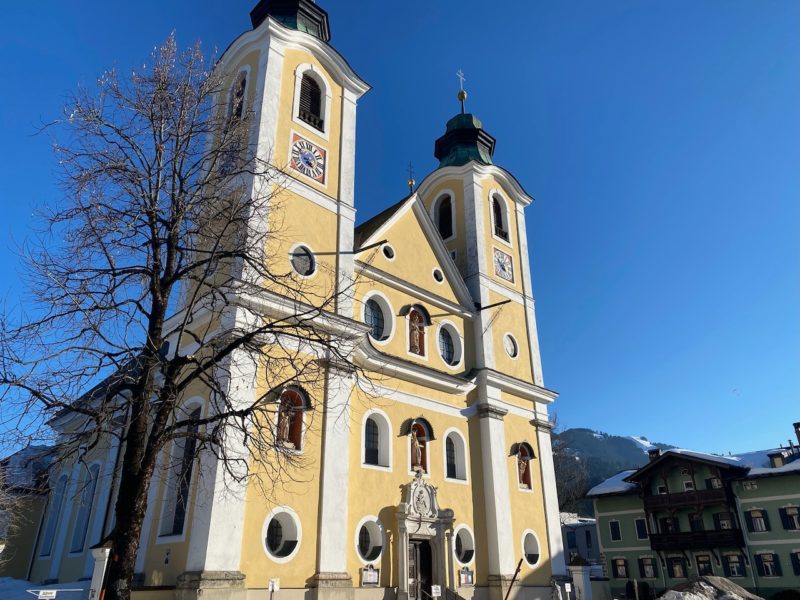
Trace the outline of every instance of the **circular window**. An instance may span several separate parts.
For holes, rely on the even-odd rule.
[[[433,276],[436,282],[441,283],[444,281],[444,277],[442,272],[440,269],[436,268],[433,272]]]
[[[440,353],[443,359],[447,364],[452,366],[458,363],[456,356],[455,347],[452,334],[447,328],[443,327],[439,330],[439,347]]]
[[[512,358],[516,358],[519,352],[518,345],[514,337],[510,334],[506,334],[504,337],[504,348],[507,354]]]
[[[298,522],[295,516],[284,509],[275,512],[268,517],[265,530],[263,535],[264,545],[268,555],[273,559],[279,562],[283,562],[290,559],[295,553],[298,547],[300,536],[300,530]]]
[[[372,562],[378,559],[382,552],[383,540],[383,535],[381,526],[379,522],[373,518],[369,518],[362,522],[357,531],[357,547],[358,553],[361,559],[366,562]]]
[[[374,340],[383,342],[390,337],[392,326],[392,314],[391,309],[387,301],[381,295],[372,294],[364,303],[363,321],[370,327],[369,336]]]
[[[386,244],[384,245],[383,246],[382,251],[384,255],[387,259],[392,260],[395,258],[395,252],[392,246]]]
[[[474,555],[474,541],[470,532],[465,527],[457,531],[455,538],[455,551],[456,559],[463,565],[468,564],[472,559]]]
[[[526,562],[532,566],[538,563],[540,555],[538,541],[532,531],[529,531],[524,534],[523,541],[523,551]]]
[[[307,247],[301,245],[295,248],[290,255],[290,262],[295,272],[302,276],[308,277],[314,273],[316,267],[314,255]]]

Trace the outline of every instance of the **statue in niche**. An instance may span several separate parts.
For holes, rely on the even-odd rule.
[[[416,431],[412,426],[411,436],[412,458],[412,468],[416,470],[423,470],[422,461],[422,447],[419,441],[418,436]]]
[[[527,460],[523,459],[522,453],[518,453],[517,456],[519,479],[520,484],[526,484],[525,479],[525,473],[527,469]]]

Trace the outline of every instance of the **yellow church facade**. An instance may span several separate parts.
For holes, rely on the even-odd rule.
[[[367,381],[347,368],[329,367],[323,381],[281,390],[282,411],[271,426],[282,449],[296,459],[281,483],[266,493],[262,483],[225,481],[224,468],[210,460],[199,460],[183,505],[169,477],[157,479],[151,489],[137,564],[137,598],[302,600],[307,598],[429,600],[434,597],[486,600],[527,600],[551,598],[554,580],[565,574],[547,407],[557,396],[543,384],[528,252],[524,209],[533,201],[517,180],[491,160],[495,142],[473,115],[462,113],[451,119],[434,152],[440,163],[408,196],[357,226],[354,181],[357,101],[369,88],[329,43],[327,13],[310,0],[261,1],[250,14],[254,26],[230,44],[219,62],[230,80],[232,110],[248,110],[253,116],[251,142],[258,152],[287,173],[277,209],[268,213],[264,226],[274,231],[265,254],[279,272],[294,272],[297,283],[324,296],[334,289],[333,326],[359,337],[350,357]],[[92,575],[91,547],[111,525],[108,510],[115,494],[113,472],[117,446],[95,448],[95,482],[88,498],[75,499],[83,476],[78,468],[56,473],[48,508],[41,518],[26,577],[33,581],[72,581]],[[236,385],[243,399],[271,391],[262,368]],[[202,388],[187,396],[186,406],[205,411]]]

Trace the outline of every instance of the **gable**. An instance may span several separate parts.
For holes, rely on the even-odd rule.
[[[359,261],[367,264],[411,285],[449,301],[461,305],[468,310],[472,310],[473,304],[469,292],[420,200],[415,194],[401,203],[390,208],[357,228],[356,238],[361,248],[385,240],[386,244],[357,255]],[[388,258],[382,249],[387,246],[393,250],[393,258]]]

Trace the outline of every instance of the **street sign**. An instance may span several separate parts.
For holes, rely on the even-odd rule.
[[[441,586],[439,585],[432,585],[431,588],[431,596],[435,598],[440,597],[441,597]]]
[[[280,581],[278,578],[274,578],[269,580],[269,586],[268,591],[273,592],[279,591],[280,589]]]

